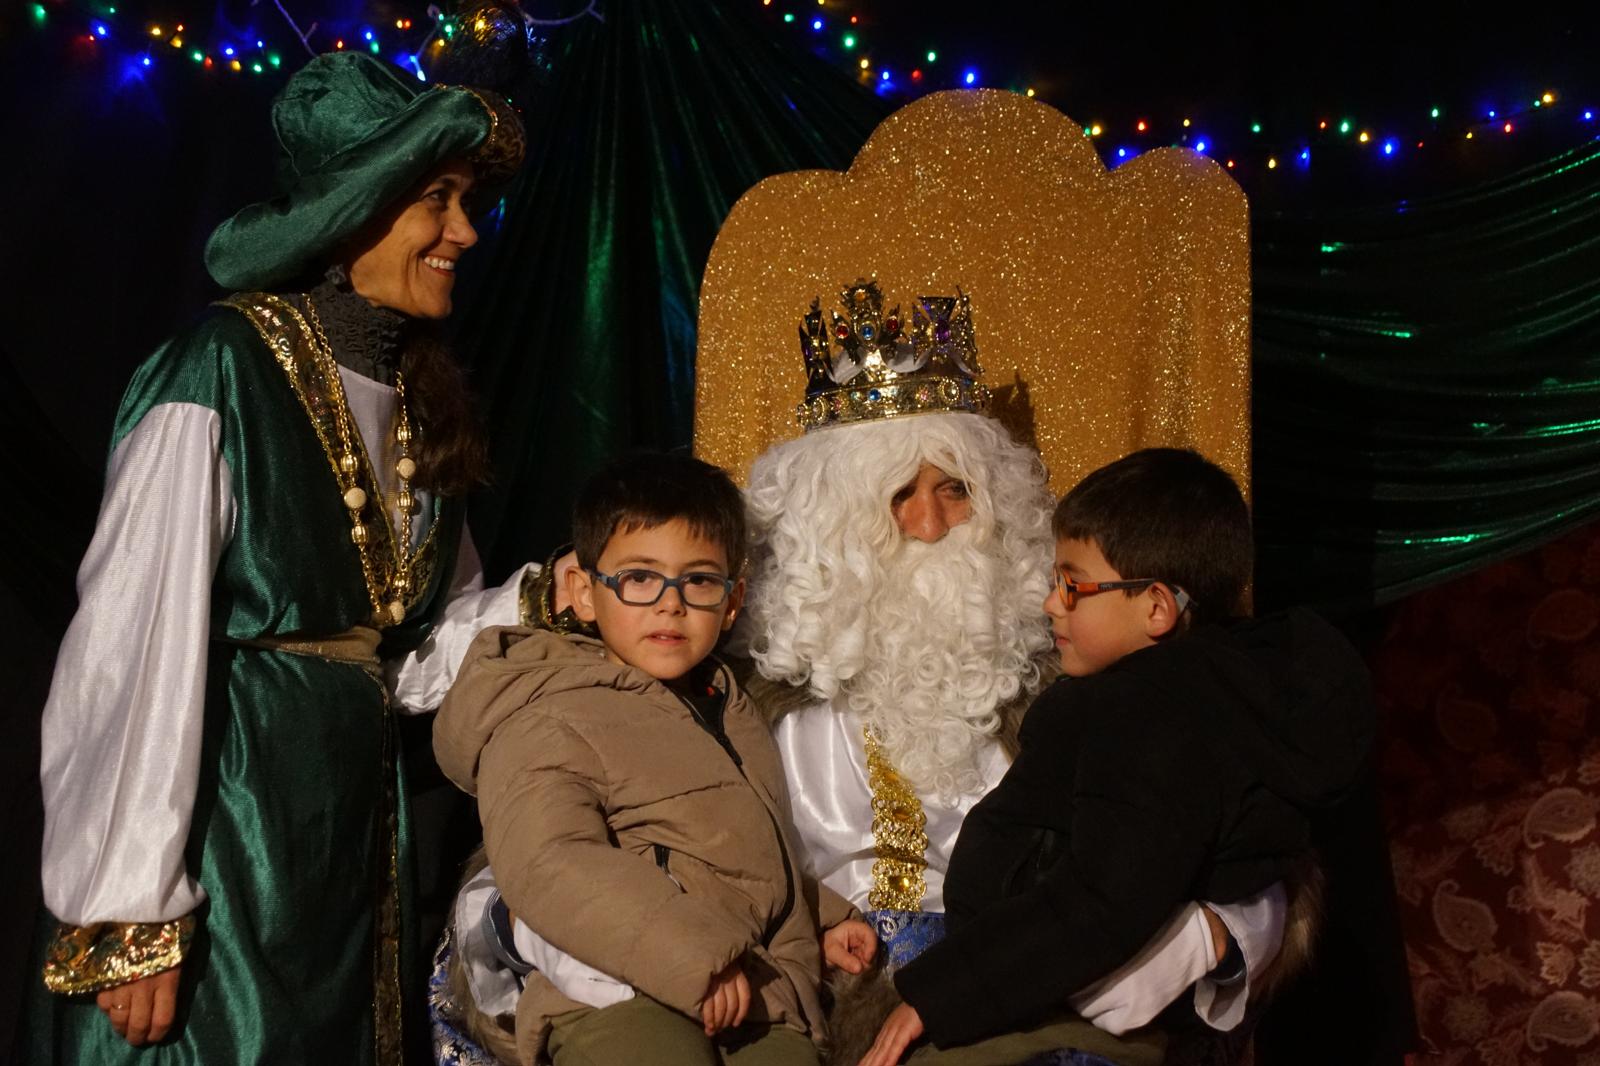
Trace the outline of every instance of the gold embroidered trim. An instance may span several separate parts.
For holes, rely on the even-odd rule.
[[[520,624],[526,627],[545,630],[559,634],[579,633],[597,637],[598,633],[593,624],[584,622],[578,618],[570,605],[558,613],[554,612],[554,579],[557,561],[573,550],[571,544],[565,544],[554,550],[541,568],[525,571],[519,586],[519,608]]]
[[[499,93],[462,86],[452,86],[448,88],[469,92],[486,111],[490,120],[490,128],[482,143],[468,155],[468,161],[474,165],[479,181],[486,183],[494,183],[511,178],[521,165],[526,153],[526,131],[520,116]]]
[[[117,986],[173,968],[182,962],[195,929],[195,918],[190,915],[166,923],[99,923],[88,926],[75,926],[60,922],[47,950],[42,980],[50,991],[63,994],[84,994]]]
[[[872,830],[876,857],[872,869],[873,887],[869,890],[868,905],[873,908],[920,912],[926,885],[924,876],[928,838],[925,832],[926,818],[916,793],[890,764],[869,725],[864,730],[868,782],[872,795]]]
[[[374,917],[374,1059],[377,1066],[402,1066],[404,1058],[400,964],[401,912],[398,860],[399,842],[395,728],[392,705],[385,692],[383,735],[381,747],[381,770],[385,784],[379,825],[381,856],[377,885],[377,905]]]
[[[242,313],[259,334],[282,369],[311,422],[338,488],[340,475],[339,461],[343,448],[336,426],[340,412],[351,421],[351,444],[358,463],[358,484],[382,513],[382,520],[366,524],[369,541],[357,547],[367,589],[373,606],[372,625],[381,630],[397,623],[389,607],[398,599],[406,617],[420,604],[432,585],[436,563],[439,504],[435,499],[433,519],[423,540],[407,560],[401,560],[402,545],[409,540],[410,530],[396,531],[367,450],[349,414],[342,388],[326,378],[338,370],[324,368],[316,355],[315,334],[309,322],[291,302],[271,293],[236,294],[218,303]],[[405,574],[405,589],[397,588],[397,579]]]

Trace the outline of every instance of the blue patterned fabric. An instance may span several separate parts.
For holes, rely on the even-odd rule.
[[[448,965],[452,952],[451,933],[448,926],[434,954],[428,989],[428,1012],[433,1044],[435,1062],[440,1066],[500,1066],[498,1060],[475,1042],[457,1022],[462,1008],[450,997],[447,986]]]
[[[945,917],[943,913],[882,909],[865,911],[864,919],[874,930],[885,952],[885,966],[891,973],[912,960],[945,936]]]

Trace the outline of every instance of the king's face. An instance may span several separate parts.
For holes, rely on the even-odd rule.
[[[923,461],[914,480],[900,488],[891,499],[890,504],[895,521],[903,536],[929,543],[938,542],[953,528],[971,520],[972,505],[968,487],[964,481],[931,463]]]

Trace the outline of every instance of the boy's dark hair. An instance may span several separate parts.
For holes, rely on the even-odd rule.
[[[696,536],[703,536],[726,551],[731,577],[741,573],[746,553],[746,521],[743,495],[724,470],[684,454],[637,452],[615,459],[589,478],[580,491],[574,507],[572,530],[579,565],[593,569],[613,534],[653,528],[682,518]]]
[[[1192,615],[1197,623],[1233,615],[1253,570],[1253,546],[1250,516],[1238,486],[1225,471],[1193,451],[1169,448],[1139,450],[1088,475],[1059,502],[1051,522],[1055,538],[1093,541],[1123,579],[1151,578],[1180,587],[1193,598]]]

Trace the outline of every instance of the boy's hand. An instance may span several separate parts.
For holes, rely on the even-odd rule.
[[[723,1029],[736,1027],[742,1024],[748,1012],[751,1000],[751,987],[737,958],[712,979],[700,1008],[705,1035],[710,1036]]]
[[[113,1030],[135,1048],[165,1038],[174,1019],[180,972],[180,966],[153,975],[100,991],[96,998],[97,1005],[106,1015]]]
[[[878,946],[878,941],[872,927],[863,921],[855,919],[846,919],[823,932],[821,940],[824,956],[828,965],[850,974],[858,974],[864,971],[874,960]]]
[[[902,1004],[893,1010],[882,1026],[872,1047],[860,1062],[858,1066],[896,1066],[909,1045],[924,1034],[923,1022],[915,1008],[907,1004]]]

